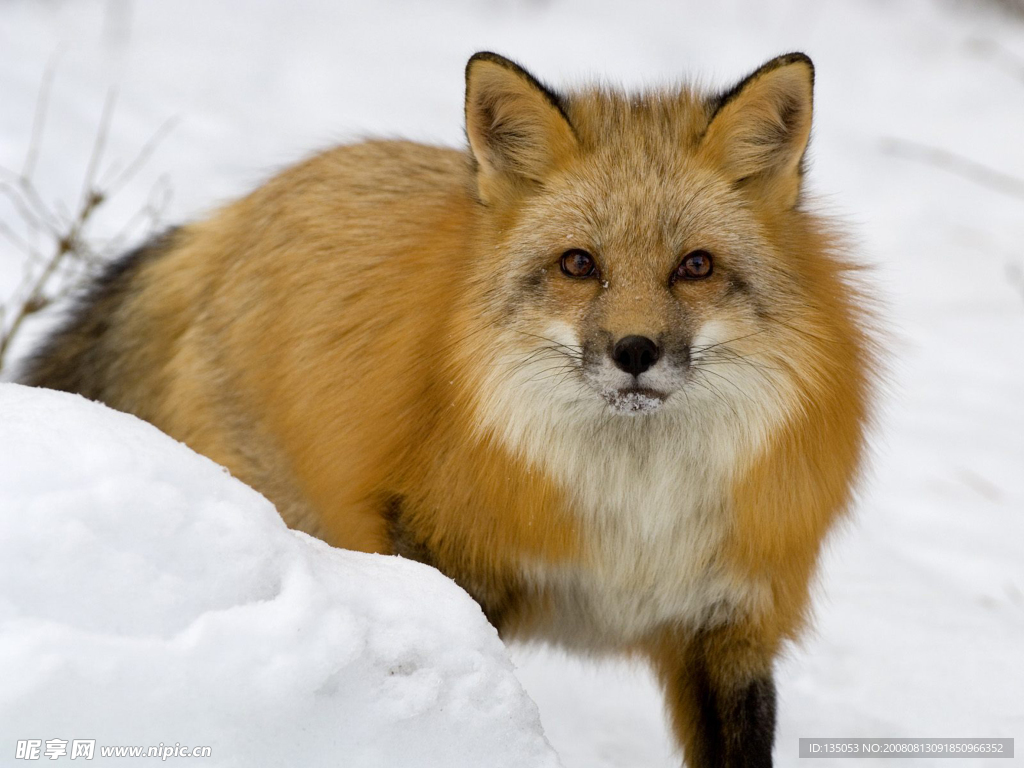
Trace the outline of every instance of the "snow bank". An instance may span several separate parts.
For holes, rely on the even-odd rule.
[[[17,739],[96,739],[96,750],[105,745],[210,745],[213,754],[202,765],[247,766],[555,766],[559,762],[543,737],[537,711],[515,678],[503,646],[475,603],[452,582],[433,569],[406,560],[337,550],[285,527],[270,503],[221,468],[139,420],[73,395],[0,383],[0,707],[0,764],[14,757]]]

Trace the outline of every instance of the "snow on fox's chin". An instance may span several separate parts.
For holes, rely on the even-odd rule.
[[[634,389],[607,389],[602,391],[602,395],[613,411],[626,415],[637,415],[654,413],[660,409],[664,401],[664,396],[652,390]]]

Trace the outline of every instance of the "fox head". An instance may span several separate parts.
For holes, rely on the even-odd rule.
[[[726,92],[709,95],[687,88],[632,95],[599,88],[564,94],[553,92],[511,61],[488,52],[474,55],[467,66],[466,130],[475,166],[475,193],[479,206],[477,282],[486,297],[486,317],[501,340],[489,344],[491,378],[485,396],[497,421],[514,420],[513,410],[524,407],[602,422],[631,416],[650,427],[667,418],[684,418],[692,429],[703,429],[710,417],[762,431],[794,408],[835,368],[849,311],[838,258],[827,226],[804,207],[802,185],[812,115],[813,65],[806,55],[795,53],[773,59]]]

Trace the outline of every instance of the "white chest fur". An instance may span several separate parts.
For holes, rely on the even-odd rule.
[[[785,388],[777,381],[770,389],[755,377],[744,380],[742,367],[728,386],[677,394],[656,412],[633,415],[612,414],[602,400],[573,383],[552,386],[528,367],[517,366],[514,375],[495,376],[479,401],[480,425],[536,469],[554,479],[567,493],[579,518],[586,549],[579,563],[558,566],[524,561],[523,577],[552,601],[555,616],[549,632],[552,640],[593,649],[632,642],[668,623],[695,626],[718,621],[763,602],[763,586],[744,581],[724,570],[719,553],[730,526],[729,492],[733,483],[765,446],[767,435],[785,418],[786,404],[774,398]]]
[[[547,465],[570,491],[581,521],[587,549],[581,563],[563,566],[524,565],[527,577],[553,601],[552,640],[588,648],[617,647],[639,639],[662,625],[681,624],[694,627],[722,620],[751,603],[756,585],[739,582],[722,569],[719,554],[729,523],[726,493],[737,457],[693,450],[693,443],[680,434],[662,436],[660,423],[627,422],[627,429],[595,436],[576,450],[564,445],[556,456],[549,452]]]

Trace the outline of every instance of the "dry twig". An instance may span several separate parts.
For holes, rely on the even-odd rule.
[[[74,211],[69,211],[60,204],[46,205],[32,178],[40,154],[55,69],[55,56],[44,73],[33,121],[28,150],[20,173],[0,167],[0,193],[9,200],[29,234],[25,238],[5,222],[0,221],[0,234],[26,256],[24,280],[7,304],[0,304],[0,372],[12,342],[27,319],[75,290],[111,255],[119,251],[141,222],[149,221],[149,229],[155,228],[170,198],[170,187],[165,176],[159,178],[147,202],[103,248],[99,248],[86,237],[86,228],[99,208],[134,179],[175,124],[174,119],[166,121],[142,147],[135,157],[119,172],[114,165],[108,168],[109,183],[98,182],[116,102],[115,94],[111,91],[105,102],[88,162],[79,202]],[[41,234],[50,242],[48,255],[36,244]]]
[[[966,157],[947,150],[904,139],[890,138],[882,140],[881,148],[884,153],[893,156],[918,161],[944,170],[979,185],[1003,194],[1024,199],[1024,180],[991,168]]]

